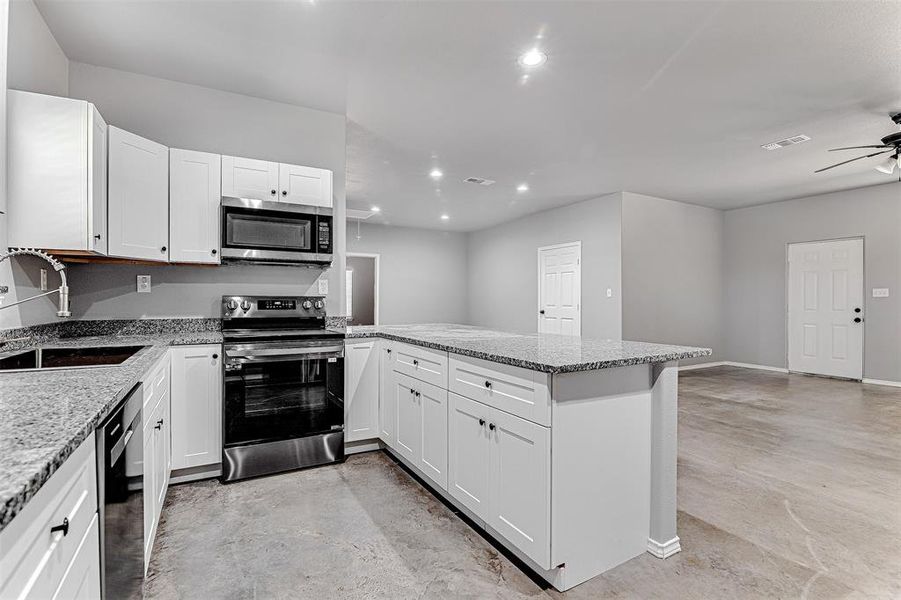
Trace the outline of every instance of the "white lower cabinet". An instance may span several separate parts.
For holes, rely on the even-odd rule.
[[[396,431],[396,450],[441,488],[446,490],[447,482],[447,391],[427,383],[412,378],[400,373],[395,373],[394,397],[397,410]]]
[[[345,424],[345,442],[351,442],[379,438],[379,377],[380,373],[378,345],[378,340],[372,339],[365,340],[349,341],[345,344],[345,362],[344,371],[345,387],[344,402]]]
[[[394,372],[393,374],[394,358],[393,342],[387,340],[381,340],[379,352],[379,392],[378,396],[379,410],[379,437],[388,447],[395,448],[396,406],[393,391]]]
[[[143,418],[143,470],[144,474],[143,487],[144,515],[144,561],[145,573],[149,564],[156,532],[169,483],[171,458],[170,388],[170,357],[168,352],[151,370],[144,382],[145,404]]]
[[[409,461],[415,464],[420,453],[421,435],[421,420],[419,406],[415,396],[415,380],[402,374],[395,372],[392,383],[392,402],[396,410],[395,431],[395,450]]]
[[[454,393],[449,393],[448,443],[448,493],[477,515],[487,515],[490,479],[489,452],[488,408],[484,405]]]
[[[220,464],[222,456],[222,387],[221,346],[217,344],[189,346],[176,346],[170,349],[171,361],[172,461],[172,471]]]
[[[100,563],[97,521],[97,490],[95,438],[93,432],[50,478],[15,518],[0,533],[0,598],[34,599],[61,598],[98,598],[100,594]]]

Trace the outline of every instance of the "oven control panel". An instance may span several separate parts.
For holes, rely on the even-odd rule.
[[[240,318],[324,318],[326,313],[325,308],[325,297],[320,296],[287,297],[229,296],[222,296],[222,316],[229,319]]]

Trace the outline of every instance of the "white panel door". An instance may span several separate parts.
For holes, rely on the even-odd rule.
[[[171,468],[175,470],[221,463],[222,453],[222,399],[221,348],[218,344],[197,346],[178,346],[171,348],[171,409],[172,455]]]
[[[581,242],[570,243],[542,248],[538,250],[539,291],[538,328],[539,333],[549,333],[579,336],[581,332],[580,304],[581,300]]]
[[[819,242],[789,244],[788,343],[788,367],[792,371],[855,379],[861,379],[863,354],[863,239],[851,239]]]
[[[168,147],[115,127],[109,126],[108,145],[108,218],[109,256],[157,261],[168,261],[169,212],[168,207]]]
[[[169,149],[170,261],[177,262],[220,264],[220,217],[221,155],[180,149]]]
[[[227,197],[277,201],[278,197],[279,169],[278,163],[254,159],[229,156],[222,156],[222,176],[221,195]]]
[[[495,409],[489,409],[490,463],[490,490],[488,524],[516,546],[543,568],[550,569],[550,429]]]
[[[458,501],[482,519],[488,519],[489,473],[489,441],[488,418],[490,409],[482,404],[450,392],[449,397],[448,435],[448,474],[447,491]]]
[[[394,400],[397,412],[396,431],[396,443],[395,450],[413,464],[417,464],[421,453],[422,425],[420,404],[415,395],[414,383],[419,383],[403,374],[395,373],[394,382]]]
[[[95,253],[106,255],[108,250],[107,227],[107,206],[108,127],[94,105],[88,104],[88,109],[90,129],[89,138],[90,150],[88,157],[88,242]]]
[[[349,442],[377,438],[379,434],[379,414],[378,410],[379,382],[379,356],[376,339],[345,343],[345,441]]]
[[[444,389],[420,382],[415,385],[415,396],[420,405],[422,420],[422,431],[421,452],[418,463],[423,473],[427,476],[442,489],[447,489],[447,446],[448,392]]]
[[[380,368],[379,417],[380,439],[391,448],[395,448],[395,430],[397,415],[394,392],[393,360],[394,356],[393,345],[389,340],[382,340],[380,350]]]
[[[68,566],[62,580],[53,595],[51,600],[95,600],[101,597],[100,567],[98,522],[100,518],[95,514],[88,530],[81,541],[74,557]]]
[[[283,202],[326,207],[332,207],[332,171],[323,169],[286,164],[279,164],[279,200]]]

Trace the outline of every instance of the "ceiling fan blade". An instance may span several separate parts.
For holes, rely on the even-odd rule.
[[[855,149],[881,148],[892,148],[892,146],[886,145],[868,145],[866,146],[846,147],[830,149],[828,150],[829,152],[836,151]]]
[[[874,153],[837,163],[827,167],[814,171],[814,173],[818,173],[852,162],[863,159],[868,158],[894,151],[892,149]]]

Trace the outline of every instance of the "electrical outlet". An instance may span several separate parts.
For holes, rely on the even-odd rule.
[[[872,297],[877,298],[882,298],[889,297],[889,288],[872,288]]]
[[[137,293],[151,293],[151,276],[147,275],[137,275]]]
[[[323,277],[318,280],[318,291],[319,295],[328,295],[328,279]]]
[[[606,297],[608,298],[612,298],[613,296],[613,292],[612,288],[607,288],[606,291]]]
[[[40,271],[40,291],[48,291],[48,275],[47,270],[42,268]]]

